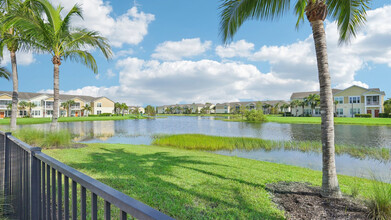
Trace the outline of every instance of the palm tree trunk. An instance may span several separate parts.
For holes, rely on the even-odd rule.
[[[54,130],[57,128],[58,119],[59,107],[59,65],[60,64],[56,63],[54,65],[54,98],[53,113],[52,120],[51,129]]]
[[[16,123],[18,107],[18,77],[17,66],[16,55],[15,51],[10,51],[10,55],[12,67],[12,77],[13,85],[12,102],[10,126],[11,131],[15,131],[16,129]]]
[[[335,162],[334,129],[333,104],[333,99],[331,85],[331,81],[328,64],[326,37],[324,27],[324,23],[322,19],[310,20],[312,28],[315,45],[317,59],[319,83],[320,85],[320,97],[321,117],[322,121],[321,125],[322,153],[323,164],[322,191],[322,195],[328,197],[341,197],[341,194],[338,181]]]

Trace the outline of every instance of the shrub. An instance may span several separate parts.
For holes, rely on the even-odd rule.
[[[111,113],[110,113],[103,113],[98,115],[101,117],[113,116],[112,115]]]
[[[372,116],[372,114],[355,114],[355,117],[362,118],[371,118]]]
[[[367,205],[369,210],[368,213],[370,218],[373,219],[377,219],[382,220],[391,219],[391,184],[379,181],[375,178],[373,183],[369,200],[367,201]]]
[[[98,117],[98,115],[90,114],[89,113],[88,117]]]
[[[286,112],[285,115],[285,117],[292,117],[293,116],[291,112]]]
[[[391,118],[391,114],[387,113],[379,113],[379,117],[382,118]]]
[[[253,110],[255,109],[248,111],[245,112],[245,116],[247,121],[256,122],[261,122],[266,121],[266,119],[265,115],[264,115],[262,110]]]

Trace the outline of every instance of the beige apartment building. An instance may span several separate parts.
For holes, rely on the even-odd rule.
[[[383,104],[384,102],[385,92],[380,90],[379,88],[370,88],[368,89],[355,85],[342,90],[337,89],[333,89],[333,93],[334,101],[336,102],[334,111],[338,117],[354,117],[355,114],[370,114],[374,117],[379,117],[379,113],[384,113],[384,108]],[[296,92],[291,95],[291,101],[295,100],[299,100],[303,101],[308,95],[313,94],[319,94],[319,91],[313,91],[311,92]],[[315,111],[313,113],[310,106],[304,106],[304,115],[311,114],[314,116],[320,116],[320,106],[315,107]],[[292,114],[302,115],[303,113],[302,107],[297,107],[292,109]]]
[[[114,113],[114,102],[106,97],[94,97],[90,96],[68,95],[60,94],[60,104],[69,101],[67,100],[72,100],[76,103],[69,107],[69,114],[67,109],[60,107],[59,115],[62,116],[80,117],[86,115],[87,113],[84,109],[86,104],[90,105],[92,109],[88,114]],[[24,101],[34,103],[35,107],[31,108],[31,117],[39,118],[42,117],[52,117],[53,113],[53,105],[54,103],[53,94],[37,93],[19,92],[19,102]],[[0,91],[0,118],[10,117],[11,113],[12,96],[12,92],[6,91]],[[19,107],[18,113],[18,117],[28,116],[30,109],[24,108]]]

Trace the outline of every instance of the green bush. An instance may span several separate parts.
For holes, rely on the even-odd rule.
[[[371,118],[372,116],[372,114],[355,114],[355,117],[360,118]]]
[[[100,117],[98,115],[90,114],[89,113],[88,117]]]
[[[391,118],[391,114],[387,113],[379,113],[379,117],[382,118]]]
[[[262,110],[256,110],[252,109],[254,110],[247,111],[244,113],[247,121],[254,122],[261,122],[266,121],[266,116],[264,115]]]
[[[113,116],[112,115],[111,113],[110,113],[103,113],[98,115],[101,117]]]

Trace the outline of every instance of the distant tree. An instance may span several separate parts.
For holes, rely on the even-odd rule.
[[[27,102],[27,103],[26,107],[30,110],[28,112],[30,119],[31,117],[32,108],[33,108],[37,106],[35,103],[31,102]]]
[[[391,98],[385,101],[384,102],[384,109],[385,113],[391,114]]]
[[[28,107],[28,102],[24,101],[21,101],[17,104],[19,105],[19,109],[23,111],[25,111]]]
[[[336,117],[337,115],[337,106],[339,103],[339,101],[335,100],[334,103],[334,113]]]
[[[263,109],[262,102],[258,101],[257,103],[256,101],[256,110],[262,110]]]
[[[116,102],[114,106],[114,110],[115,114],[117,114],[118,115],[121,111],[121,106],[122,108],[121,103],[117,102]]]
[[[302,116],[305,116],[304,111],[304,109],[307,104],[308,103],[304,100],[300,101],[299,100],[298,106],[302,107]]]
[[[128,107],[126,103],[122,103],[120,106],[121,112],[122,112],[122,116],[124,116],[126,110],[128,110]]]
[[[86,113],[85,116],[88,117],[90,111],[91,112],[92,111],[92,107],[88,104],[84,104],[86,105],[82,107],[82,111],[84,111]]]
[[[270,114],[271,112],[271,107],[273,107],[269,104],[267,103],[263,105],[263,107],[266,111],[266,114]]]
[[[65,110],[66,108],[67,116],[68,117],[72,116],[71,115],[71,107],[77,103],[73,100],[68,100],[68,101],[61,103],[61,108],[62,106]]]
[[[293,111],[294,108],[296,111],[295,117],[296,116],[297,117],[298,108],[297,108],[299,105],[300,101],[296,99],[296,100],[291,101],[290,105],[291,109],[291,113],[293,114],[292,110]]]
[[[150,105],[146,106],[145,110],[145,114],[147,114],[149,116],[155,116],[156,114],[155,108]]]
[[[138,107],[135,107],[132,112],[132,114],[133,114],[137,116],[140,114],[139,109]]]

